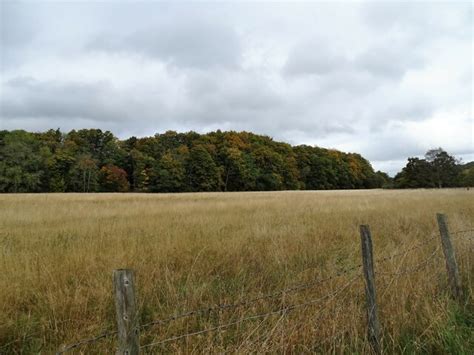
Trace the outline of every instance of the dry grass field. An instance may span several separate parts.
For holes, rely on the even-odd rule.
[[[342,275],[297,292],[287,292],[251,303],[217,312],[201,312],[193,316],[145,328],[141,332],[141,345],[227,323],[237,323],[224,329],[179,339],[143,349],[145,353],[250,353],[367,353],[364,285],[361,268],[343,272],[361,263],[358,225],[369,224],[372,232],[375,258],[385,260],[376,263],[377,294],[385,353],[474,353],[473,312],[474,242],[471,233],[453,235],[466,297],[462,306],[450,300],[435,216],[436,211],[447,213],[451,231],[474,229],[474,191],[458,190],[274,192],[264,193],[137,194],[42,194],[0,195],[0,353],[51,353],[70,343],[115,329],[115,320],[112,287],[112,269],[134,268],[142,323],[210,305],[240,302],[336,274]],[[76,349],[70,353],[114,353],[116,340],[113,336]],[[239,322],[243,318],[311,301],[308,305]]]

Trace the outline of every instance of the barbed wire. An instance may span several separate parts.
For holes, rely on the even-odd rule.
[[[223,304],[219,304],[212,306],[198,309],[164,318],[155,320],[144,324],[139,327],[144,328],[159,324],[164,324],[179,319],[192,316],[198,314],[238,308],[241,307],[250,305],[262,300],[273,298],[289,293],[302,291],[347,274],[360,268],[362,264],[357,265],[336,273],[330,276],[307,283],[301,284],[271,293],[234,303]]]
[[[318,323],[324,316],[324,311],[329,310],[334,314],[338,313],[343,309],[347,307],[346,301],[349,299],[353,299],[355,296],[359,296],[361,294],[360,290],[354,294],[355,293],[346,292],[343,296],[338,299],[338,304],[335,308],[333,304],[331,307],[332,300],[333,302],[337,297],[333,297],[327,302],[325,307],[321,309],[315,314],[311,314],[311,324],[313,325]],[[299,327],[303,325],[308,326],[308,321],[301,321],[296,324],[296,327]],[[224,351],[224,354],[231,352],[229,351]],[[266,335],[267,340],[264,342],[268,341],[268,335]],[[295,326],[292,327],[295,329]]]
[[[56,355],[62,354],[79,347],[88,344],[93,343],[101,339],[111,336],[115,335],[119,332],[115,331],[109,331],[111,332],[106,332],[94,337],[86,339],[81,340],[76,343],[68,345],[64,347],[60,350],[56,352]]]
[[[312,305],[319,303],[329,298],[334,298],[341,292],[346,289],[360,276],[358,275],[350,280],[349,282],[342,287],[338,289],[334,292],[313,300],[306,302],[292,305],[281,308],[277,310],[259,314],[254,315],[239,319],[235,321],[213,327],[204,329],[197,331],[179,335],[155,342],[154,342],[141,346],[140,349],[146,348],[163,344],[179,340],[185,338],[210,332],[216,331],[230,327],[241,323],[247,321],[261,318],[265,318],[272,315],[284,313],[285,314],[295,309]]]
[[[424,269],[429,263],[431,261],[436,258],[439,258],[439,256],[435,254],[439,253],[440,247],[436,247],[430,255],[421,262],[410,268],[402,271],[393,272],[393,273],[389,272],[385,272],[375,271],[375,274],[378,275],[398,276],[410,274],[418,272]]]
[[[335,273],[327,277],[315,280],[311,282],[297,285],[281,290],[264,295],[234,303],[230,303],[218,304],[193,310],[163,318],[154,320],[139,326],[141,329],[160,324],[165,324],[180,319],[206,313],[215,312],[247,306],[263,300],[277,297],[288,293],[299,292],[313,287],[350,273],[362,267],[362,263]],[[119,332],[115,331],[108,331],[94,337],[82,340],[76,343],[65,346],[62,350],[59,351],[55,354],[61,354],[74,349],[80,346],[92,343],[107,337],[115,335]],[[381,258],[375,259],[373,263],[377,264],[382,263],[393,259],[425,246],[428,242],[438,237],[435,235],[401,252]],[[469,232],[470,230],[458,231],[451,234],[455,234]]]
[[[438,237],[436,235],[429,238],[427,238],[421,242],[416,244],[413,246],[402,251],[398,253],[392,254],[385,257],[379,258],[374,259],[374,264],[383,263],[398,257],[403,256],[412,251],[415,250],[419,249],[428,244],[428,242],[433,240]]]
[[[140,325],[139,328],[141,329],[160,324],[166,324],[172,321],[204,313],[219,311],[223,310],[234,309],[256,303],[257,302],[266,299],[274,298],[278,296],[293,292],[296,292],[311,288],[323,283],[344,275],[361,268],[362,264],[357,265],[334,274],[325,278],[316,280],[312,282],[298,285],[282,290],[277,291],[272,293],[235,303],[224,304],[220,304],[208,307],[206,307],[171,316],[166,318],[159,319]],[[74,349],[80,346],[92,343],[101,339],[111,336],[116,335],[118,331],[110,331],[91,338],[85,339],[73,344],[67,346],[56,353],[58,355]]]
[[[457,239],[456,240],[464,239],[462,240],[473,240],[474,236],[474,234],[470,235],[465,235],[460,234],[453,236]]]
[[[272,293],[235,303],[224,304],[220,304],[208,307],[206,307],[171,316],[166,318],[159,319],[143,324],[138,327],[141,329],[160,324],[166,324],[172,321],[204,313],[212,312],[230,309],[234,309],[256,303],[257,302],[266,299],[274,298],[278,296],[293,292],[296,292],[311,288],[328,281],[347,274],[360,268],[362,264],[357,265],[334,274],[325,278],[319,279],[309,283],[301,284],[282,290],[277,291]],[[79,341],[76,343],[68,345],[56,353],[58,355],[74,349],[80,346],[92,343],[101,339],[111,336],[116,335],[118,331],[108,331],[110,332],[105,332],[97,336]]]
[[[454,235],[466,233],[470,233],[474,232],[474,228],[472,229],[462,230],[451,232],[449,233],[453,235]]]
[[[335,273],[333,275],[307,283],[301,284],[294,286],[268,294],[256,297],[251,299],[238,302],[225,304],[219,304],[208,307],[204,307],[168,317],[151,321],[140,326],[140,328],[144,328],[160,324],[166,324],[172,321],[192,316],[199,314],[237,308],[249,305],[265,299],[274,298],[287,293],[297,292],[314,287],[320,284],[347,274],[362,267],[362,264],[358,264],[354,266]],[[399,253],[390,255],[382,258],[376,259],[374,263],[381,263],[405,254],[410,251],[418,249],[427,244],[427,242],[436,238],[436,236],[423,240],[423,243],[419,243],[416,245]]]

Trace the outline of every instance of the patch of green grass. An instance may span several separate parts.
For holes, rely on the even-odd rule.
[[[433,331],[420,336],[415,333],[410,329],[406,329],[402,334],[399,340],[399,349],[402,354],[442,354],[469,355],[474,354],[474,306],[471,304],[460,306],[454,302],[450,302],[447,308],[446,317],[439,323],[435,325]]]

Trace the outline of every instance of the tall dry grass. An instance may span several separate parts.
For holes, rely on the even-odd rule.
[[[331,275],[360,263],[359,224],[370,224],[373,236],[375,259],[402,252],[420,242],[424,246],[376,265],[377,288],[385,351],[394,353],[462,351],[472,354],[472,338],[473,238],[459,236],[454,239],[467,298],[464,305],[458,306],[449,299],[442,252],[438,250],[426,264],[421,264],[440,244],[439,239],[422,242],[437,232],[435,213],[442,211],[448,215],[451,231],[474,228],[474,191],[459,190],[371,191],[168,194],[50,194],[0,195],[0,353],[48,353],[62,346],[115,327],[111,280],[112,269],[129,267],[135,269],[141,323],[203,306],[240,301]],[[147,352],[203,353],[208,352],[364,353],[368,351],[365,333],[364,287],[360,269],[303,291],[290,293],[219,313],[206,313],[142,330],[141,344],[234,321],[242,318],[319,298],[352,283],[335,296],[293,311],[243,322],[222,331],[199,335],[149,348]],[[114,353],[114,337],[78,349],[76,353]]]

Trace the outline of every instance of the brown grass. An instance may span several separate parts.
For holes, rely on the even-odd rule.
[[[359,224],[369,224],[373,234],[375,259],[400,252],[438,233],[434,214],[441,211],[448,215],[452,231],[474,228],[474,191],[459,190],[371,191],[169,194],[51,194],[0,195],[0,353],[30,353],[55,351],[62,346],[115,327],[111,280],[112,269],[132,267],[135,271],[142,322],[216,303],[236,302],[330,275],[360,263]],[[336,290],[358,275],[349,287],[335,297],[294,311],[240,323],[221,332],[213,332],[150,348],[148,352],[206,353],[239,352],[272,352],[302,353],[309,352],[362,353],[368,350],[365,333],[364,289],[360,269],[308,290],[258,302],[252,305],[218,313],[203,314],[142,331],[141,345],[172,336],[234,321],[241,318],[318,298]],[[416,272],[404,273],[426,259],[440,243],[437,238],[410,252],[376,265],[378,296],[386,352],[442,352],[457,348],[469,353],[474,345],[462,337],[450,343],[451,326],[472,335],[472,319],[467,316],[473,288],[473,239],[465,235],[454,238],[467,298],[465,307],[456,307],[448,297],[445,271],[441,250]],[[113,337],[79,349],[76,353],[114,353],[115,341]]]

